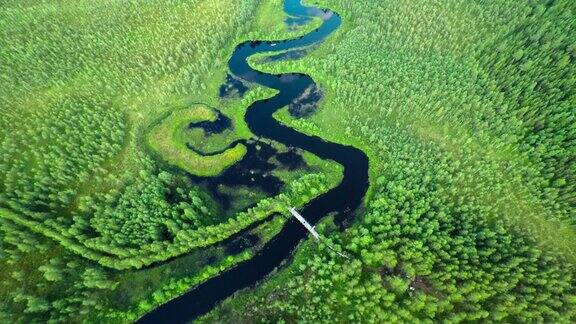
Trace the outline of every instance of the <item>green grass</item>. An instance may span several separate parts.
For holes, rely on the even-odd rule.
[[[221,151],[227,148],[234,140],[238,138],[236,132],[232,129],[225,129],[222,133],[218,134],[213,134],[207,135],[203,129],[199,128],[195,128],[193,129],[188,129],[183,136],[183,140],[187,143],[193,143],[194,149],[206,154],[211,154],[214,152]]]
[[[206,156],[202,156],[188,148],[184,139],[184,134],[188,129],[190,123],[205,121],[216,121],[217,115],[215,111],[204,105],[198,105],[181,110],[177,110],[172,112],[156,126],[152,128],[148,136],[148,144],[160,158],[170,164],[178,167],[194,175],[207,177],[216,176],[220,174],[229,167],[242,159],[246,152],[246,147],[242,144],[238,144],[231,148],[219,154]]]

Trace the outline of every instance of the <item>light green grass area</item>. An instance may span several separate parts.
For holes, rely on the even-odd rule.
[[[212,155],[213,152],[218,152],[224,150],[236,139],[237,139],[237,135],[234,129],[225,129],[222,133],[218,134],[213,134],[207,135],[203,129],[200,128],[188,129],[183,136],[183,140],[187,143],[193,145],[194,149],[205,154]]]
[[[149,145],[161,159],[186,171],[193,175],[209,177],[218,175],[232,165],[242,159],[246,152],[246,146],[239,144],[221,153],[215,155],[203,156],[195,152],[188,148],[184,139],[184,135],[190,123],[205,121],[215,121],[217,117],[217,112],[204,105],[196,105],[193,107],[174,111],[157,125],[152,128],[147,138]]]

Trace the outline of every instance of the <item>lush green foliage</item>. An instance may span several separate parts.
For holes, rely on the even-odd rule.
[[[153,122],[177,100],[207,86],[198,78],[208,70],[208,64],[222,55],[221,47],[229,41],[231,31],[242,26],[257,2],[251,1],[232,6],[224,1],[139,4],[109,1],[103,4],[83,3],[39,3],[31,7],[18,3],[7,4],[0,21],[3,29],[12,31],[0,40],[3,48],[11,48],[10,53],[3,52],[3,76],[0,96],[2,104],[2,133],[1,184],[0,204],[11,210],[11,219],[58,240],[82,254],[112,266],[116,257],[125,258],[135,254],[155,254],[159,252],[140,250],[139,243],[156,241],[165,230],[167,220],[177,221],[183,219],[186,208],[169,205],[165,200],[166,192],[182,187],[189,192],[185,184],[170,185],[170,175],[161,172],[139,144],[147,125]],[[129,261],[116,267],[137,266],[143,262]],[[203,33],[204,27],[214,30],[210,35]],[[193,202],[188,192],[183,199]],[[131,248],[125,251],[112,246]],[[140,15],[130,14],[137,8]]]
[[[494,42],[478,54],[479,61],[493,78],[505,97],[507,105],[503,105],[500,114],[517,117],[522,123],[518,135],[520,144],[528,153],[530,161],[536,165],[543,179],[541,183],[542,196],[546,199],[554,202],[557,209],[568,208],[576,208],[576,138],[576,117],[574,113],[576,98],[576,65],[574,61],[576,54],[576,37],[574,32],[576,28],[575,7],[571,1],[559,1],[555,3],[536,3],[522,8],[523,15],[510,14],[505,18],[510,19],[503,28],[507,33],[503,33],[491,41]],[[569,217],[570,222],[576,222],[576,216],[573,212]]]
[[[390,162],[384,171],[388,176],[377,178],[378,189],[370,203],[368,210],[361,222],[343,235],[324,229],[328,239],[319,245],[309,240],[296,257],[293,265],[274,276],[261,288],[224,304],[203,321],[274,322],[280,320],[312,322],[411,322],[418,320],[474,321],[479,320],[514,322],[568,322],[576,317],[576,290],[574,286],[574,266],[566,263],[560,258],[542,252],[527,240],[510,233],[501,222],[492,223],[486,220],[487,209],[462,200],[456,202],[451,198],[459,189],[453,185],[453,174],[444,171],[456,162],[444,156],[442,151],[429,145],[421,144],[399,132],[385,138],[393,142],[401,141],[403,149],[381,155]],[[346,259],[329,250],[327,245],[348,255],[351,259]],[[423,168],[413,168],[421,162],[436,161]],[[424,161],[414,159],[415,153],[426,157]]]
[[[263,197],[242,188],[249,196],[243,204],[252,208],[221,217],[221,210],[204,189],[193,184],[182,169],[199,172],[188,165],[173,169],[156,157],[146,145],[146,136],[156,123],[173,111],[190,107],[193,102],[205,102],[211,106],[223,106],[237,127],[239,139],[252,136],[243,122],[243,111],[250,102],[271,95],[260,88],[250,92],[242,101],[219,103],[216,94],[225,77],[227,57],[237,43],[250,38],[271,38],[288,30],[283,26],[280,1],[194,1],[159,1],[146,2],[106,0],[98,3],[87,1],[5,1],[0,6],[0,47],[8,50],[0,52],[0,204],[0,301],[0,321],[63,321],[93,319],[102,315],[117,314],[113,321],[129,320],[153,306],[137,307],[159,290],[165,300],[183,291],[183,285],[190,285],[216,273],[207,266],[216,261],[226,269],[246,256],[241,255],[228,259],[220,242],[291,204],[301,204],[335,184],[339,177],[320,172],[329,164],[315,162],[307,169],[284,178],[290,184],[276,197]],[[121,272],[110,269],[133,269],[185,254],[184,257],[142,271],[128,270]],[[269,231],[259,225],[257,234],[263,241],[270,238]],[[167,288],[171,281],[180,282],[177,289]],[[273,228],[280,227],[284,220],[278,217]]]
[[[510,99],[502,89],[506,88],[494,75],[494,67],[485,63],[484,53],[496,51],[494,37],[514,34],[518,23],[542,24],[554,28],[545,21],[536,21],[529,15],[522,19],[516,16],[516,12],[530,12],[531,5],[502,1],[491,5],[461,1],[451,1],[443,3],[400,3],[397,7],[390,4],[355,2],[344,8],[339,3],[327,3],[344,14],[344,28],[338,35],[307,59],[257,66],[263,69],[278,71],[300,71],[311,75],[327,88],[326,104],[310,121],[296,121],[291,125],[322,136],[356,144],[371,153],[383,148],[395,149],[379,138],[393,127],[408,131],[412,136],[439,146],[458,160],[456,168],[460,171],[462,196],[473,197],[481,204],[493,205],[508,224],[530,233],[547,248],[558,249],[572,259],[576,250],[573,227],[574,209],[572,205],[573,183],[567,180],[574,167],[574,152],[573,93],[566,91],[566,101],[561,108],[562,123],[549,123],[561,136],[547,136],[522,122],[520,115],[530,112],[531,118],[548,118],[546,114],[538,115],[531,107]],[[533,65],[531,72],[570,84],[573,80],[548,65]],[[549,16],[556,12],[561,25],[573,23],[564,16],[571,3],[560,2],[550,8]],[[570,54],[574,42],[573,37],[559,27],[555,32]],[[514,55],[521,43],[499,54],[502,59]],[[552,165],[554,160],[543,157],[550,154],[562,158],[562,165]],[[549,56],[550,48],[542,46],[534,55]],[[564,178],[553,176],[551,170],[563,170]],[[378,176],[381,163],[374,163],[373,176]],[[545,147],[552,139],[560,143],[553,148]],[[330,129],[346,129],[345,136]],[[538,144],[534,141],[537,136],[543,136]],[[549,244],[549,237],[554,237],[554,244]],[[535,142],[533,147],[525,144],[530,141]],[[438,18],[448,11],[450,16]],[[442,21],[443,25],[436,26],[435,21]],[[534,99],[538,93],[530,93]],[[508,18],[515,16],[511,23]]]
[[[264,64],[253,62],[260,69],[287,72],[299,71],[311,75],[326,93],[322,106],[311,118],[293,120],[285,110],[276,116],[292,127],[330,140],[356,145],[370,154],[372,188],[357,223],[342,235],[327,224],[322,231],[330,239],[318,247],[307,241],[289,266],[260,288],[227,302],[207,318],[222,321],[304,321],[377,322],[422,320],[571,322],[576,320],[575,157],[576,10],[573,1],[417,1],[321,0],[322,4],[343,14],[342,29],[303,60]],[[26,1],[6,0],[0,8],[0,80],[0,308],[0,322],[71,321],[126,322],[254,254],[284,223],[280,216],[250,232],[263,242],[237,255],[227,255],[224,240],[290,205],[302,205],[338,181],[338,168],[307,155],[312,169],[275,173],[290,184],[276,197],[265,197],[246,188],[237,188],[236,194],[254,198],[240,204],[254,207],[221,218],[221,210],[204,189],[191,183],[186,173],[207,174],[198,168],[152,152],[147,145],[149,132],[166,117],[199,101],[218,108],[234,121],[235,130],[201,147],[211,147],[252,136],[242,119],[248,103],[271,95],[270,91],[254,88],[241,100],[219,102],[215,94],[227,71],[225,63],[235,45],[247,39],[282,39],[304,31],[288,31],[283,25],[280,0]],[[326,243],[352,257],[348,261],[328,250]],[[161,144],[173,148],[172,126]],[[304,28],[310,30],[319,24],[317,20]]]
[[[343,14],[344,24],[338,34],[303,60],[261,64],[257,57],[251,62],[259,69],[277,72],[301,72],[313,76],[326,90],[326,102],[312,119],[294,121],[284,112],[277,114],[284,122],[309,133],[358,146],[369,152],[372,165],[372,192],[365,215],[359,215],[359,223],[343,234],[325,231],[330,240],[319,245],[307,241],[290,267],[271,277],[261,288],[241,294],[212,312],[203,321],[374,322],[454,321],[573,322],[576,318],[574,203],[575,105],[574,88],[576,65],[574,3],[569,1],[538,2],[494,1],[325,1],[321,4]],[[352,258],[347,261],[326,247],[332,245]],[[345,135],[333,130],[345,129]]]

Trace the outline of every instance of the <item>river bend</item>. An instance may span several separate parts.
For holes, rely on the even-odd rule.
[[[272,54],[309,47],[321,42],[338,29],[342,21],[338,14],[330,10],[301,5],[300,0],[284,0],[284,11],[294,19],[306,21],[318,16],[323,22],[319,28],[299,38],[279,41],[249,41],[238,45],[229,61],[230,73],[247,82],[278,90],[274,97],[252,103],[247,110],[245,119],[252,132],[257,136],[266,138],[282,143],[288,147],[294,147],[311,152],[321,158],[333,160],[343,166],[343,179],[338,186],[309,202],[300,212],[311,224],[315,224],[322,218],[332,212],[337,213],[338,219],[348,218],[355,209],[359,207],[368,188],[368,157],[360,150],[351,146],[329,142],[319,137],[306,135],[280,123],[273,118],[274,113],[300,97],[314,82],[310,76],[301,74],[270,74],[255,70],[248,63],[248,57],[260,53]],[[186,293],[160,306],[140,319],[139,323],[183,323],[191,321],[208,312],[218,303],[240,290],[257,284],[289,257],[299,243],[308,233],[296,219],[290,218],[286,223],[280,233],[267,243],[252,259],[245,261],[193,288]]]

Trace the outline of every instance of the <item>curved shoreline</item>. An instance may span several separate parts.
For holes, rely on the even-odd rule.
[[[263,137],[279,142],[289,147],[296,147],[312,153],[323,159],[330,159],[342,165],[344,169],[343,179],[338,186],[309,202],[301,211],[311,224],[315,224],[329,213],[336,212],[338,221],[345,219],[361,204],[368,188],[368,157],[360,150],[354,147],[328,142],[319,137],[306,135],[280,123],[272,117],[276,111],[286,106],[301,95],[314,82],[310,76],[303,74],[268,74],[251,68],[247,59],[254,54],[280,52],[297,48],[303,48],[319,43],[334,32],[341,25],[341,19],[336,13],[326,9],[303,6],[299,0],[285,0],[284,9],[289,16],[309,18],[316,16],[323,20],[323,24],[314,31],[295,39],[275,41],[253,41],[245,42],[237,46],[229,62],[230,72],[242,80],[278,90],[275,96],[252,103],[246,111],[245,119],[250,129],[256,136]],[[262,248],[252,259],[245,261],[191,289],[191,290],[148,313],[138,320],[139,323],[154,323],[166,321],[173,323],[183,323],[191,321],[208,312],[218,303],[240,290],[257,284],[289,257],[299,243],[308,233],[295,219],[290,218],[279,233]]]

